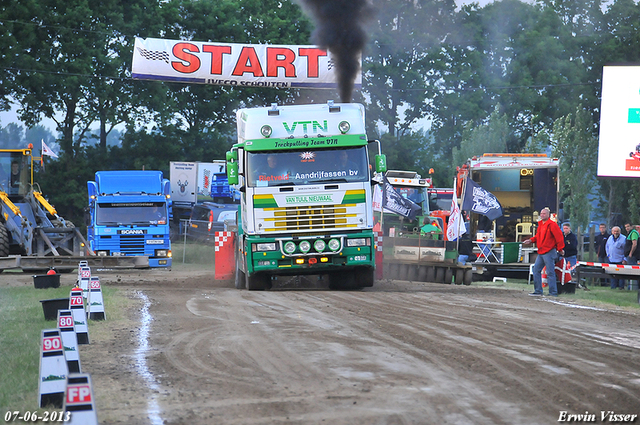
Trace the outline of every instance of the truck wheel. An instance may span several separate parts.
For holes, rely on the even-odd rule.
[[[251,290],[264,290],[270,288],[270,276],[266,274],[262,273],[255,273],[252,275],[246,274],[246,289]]]
[[[235,287],[237,289],[244,289],[246,282],[245,274],[242,268],[241,253],[236,249],[235,255],[236,259]]]
[[[473,277],[473,270],[471,269],[469,269],[465,271],[464,275],[464,279],[463,281],[464,285],[469,285],[472,283]]]
[[[407,264],[400,264],[399,267],[398,279],[404,281],[409,279],[407,279],[408,275],[409,265]]]
[[[417,281],[421,282],[425,282],[426,281],[427,271],[427,266],[420,266],[418,270],[418,272]]]
[[[438,283],[443,283],[444,281],[445,273],[445,269],[441,267],[437,267],[436,270],[435,282]]]
[[[356,285],[361,288],[366,287],[371,287],[374,285],[375,277],[375,269],[371,267],[363,268],[355,272],[356,278]]]
[[[446,268],[445,270],[444,279],[444,283],[447,284],[452,284],[453,272],[451,268]]]
[[[407,265],[408,268],[407,279],[407,280],[412,282],[417,280],[418,270],[419,266],[411,264]]]
[[[464,277],[464,269],[457,269],[455,275],[455,284],[459,285],[463,283]]]
[[[435,282],[435,278],[436,272],[435,267],[431,266],[427,266],[426,281],[427,282]]]
[[[4,223],[0,223],[0,257],[7,257],[9,254],[9,244],[10,246],[9,238],[9,234],[6,228]]]
[[[400,265],[397,263],[390,263],[388,269],[389,270],[388,274],[389,278],[393,279],[397,279],[398,274]]]

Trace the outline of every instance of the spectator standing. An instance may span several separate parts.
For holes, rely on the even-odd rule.
[[[627,232],[625,247],[625,264],[632,265],[638,265],[638,258],[640,255],[640,246],[638,246],[639,242],[640,235],[636,229],[634,225],[629,222],[625,223],[625,229]],[[637,287],[637,280],[630,280],[629,290],[633,289],[632,282],[636,282]]]
[[[599,223],[599,229],[600,233],[595,236],[595,248],[597,256],[597,263],[609,263],[606,250],[606,245],[607,241],[610,236],[608,232],[607,227],[605,223]],[[601,287],[609,283],[609,279],[600,279]]]
[[[558,296],[555,272],[555,263],[559,253],[564,256],[564,239],[563,234],[556,222],[550,220],[550,212],[549,208],[543,208],[539,214],[540,219],[536,235],[522,242],[526,245],[533,243],[537,243],[538,249],[538,255],[534,264],[533,272],[534,284],[534,292],[528,295],[535,296],[543,296],[542,280],[541,271],[546,266],[549,291],[549,295],[556,297]]]
[[[638,245],[639,233],[631,223],[627,222],[624,226],[627,233],[626,237],[624,254],[625,256],[625,264],[635,265],[638,261],[638,256],[640,248]]]
[[[611,231],[611,235],[608,239],[606,245],[606,251],[610,263],[617,264],[621,264],[624,260],[624,251],[626,242],[626,238],[623,234],[622,236],[620,227],[614,226]],[[612,277],[610,280],[610,288],[613,289],[619,288],[620,289],[624,289],[625,280]]]
[[[603,223],[600,223],[599,228],[600,233],[595,236],[595,248],[597,256],[597,261],[600,263],[607,263],[609,262],[606,251],[606,246],[607,240],[610,236],[607,230],[607,226]]]
[[[577,259],[578,243],[576,235],[571,231],[571,225],[568,223],[564,223],[562,227],[563,228],[564,244],[564,254],[563,256],[567,261],[571,267],[575,266],[577,263]]]

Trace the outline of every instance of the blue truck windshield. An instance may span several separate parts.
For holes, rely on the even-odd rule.
[[[246,179],[249,187],[259,187],[309,184],[331,182],[363,182],[368,180],[369,174],[366,147],[343,149],[290,151],[264,152],[257,153],[249,152],[247,156],[247,172]]]
[[[119,225],[128,225],[135,224],[139,225],[160,224],[167,224],[167,214],[166,203],[160,202],[141,202],[121,203],[103,202],[97,204],[96,217],[96,224],[108,226]]]

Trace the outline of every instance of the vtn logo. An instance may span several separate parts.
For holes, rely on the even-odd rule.
[[[299,121],[293,122],[290,127],[286,122],[283,122],[283,125],[288,135],[293,135],[298,125],[302,126],[303,133],[308,133],[308,126],[311,125],[312,127],[312,133],[318,132],[318,129],[325,132],[328,132],[328,125],[327,120],[324,120],[322,125],[317,121]]]
[[[144,230],[140,229],[126,229],[124,230],[120,230],[119,233],[123,235],[135,235],[144,234],[145,232]]]

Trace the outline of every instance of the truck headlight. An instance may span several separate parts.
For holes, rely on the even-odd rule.
[[[96,255],[99,256],[107,256],[109,255],[108,251],[102,250],[98,251],[96,251]]]
[[[158,249],[160,250],[155,250],[155,256],[158,257],[168,257],[168,250],[164,249]]]
[[[305,241],[300,242],[299,247],[301,252],[303,253],[307,253],[311,249],[311,245],[309,241],[303,240]]]
[[[348,132],[350,128],[350,124],[346,121],[341,121],[338,126],[339,130],[342,134],[344,134]]]
[[[254,252],[257,251],[257,252],[270,251],[274,251],[278,248],[277,247],[275,242],[272,242],[268,243],[262,243],[252,244],[255,248]]]
[[[321,252],[325,249],[326,245],[323,239],[317,239],[314,243],[314,248],[317,252]]]
[[[289,254],[293,254],[295,252],[296,248],[295,242],[289,241],[284,244],[284,249],[285,253]]]
[[[271,136],[272,132],[272,128],[268,125],[263,125],[260,130],[261,133],[263,137],[268,138]]]
[[[340,249],[341,245],[340,241],[337,239],[331,239],[328,244],[330,250],[334,252],[338,251]]]
[[[347,246],[351,247],[364,246],[368,246],[367,241],[370,239],[366,238],[354,238],[352,239],[347,239]]]

